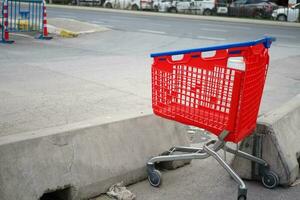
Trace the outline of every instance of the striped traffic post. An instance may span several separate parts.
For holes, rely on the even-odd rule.
[[[1,42],[4,43],[13,43],[14,41],[9,40],[8,22],[8,4],[7,0],[4,0],[2,10],[3,16],[2,21],[3,19],[2,26],[2,38]]]
[[[42,34],[37,38],[39,39],[43,39],[48,40],[53,38],[49,36],[48,35],[47,19],[47,15],[46,4],[45,0],[43,2],[43,19],[42,30]]]

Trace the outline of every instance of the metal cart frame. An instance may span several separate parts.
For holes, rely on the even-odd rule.
[[[243,180],[239,176],[222,158],[217,152],[222,149],[227,152],[254,162],[260,165],[259,174],[262,178],[262,182],[265,187],[271,189],[275,188],[279,184],[279,179],[276,173],[270,170],[269,164],[264,160],[242,151],[233,149],[233,148],[227,146],[224,140],[228,133],[228,131],[223,131],[220,135],[218,140],[211,140],[205,144],[202,148],[187,147],[181,146],[174,147],[169,150],[169,155],[159,156],[151,158],[147,163],[147,167],[148,179],[151,185],[155,187],[159,187],[161,183],[161,173],[155,167],[155,163],[163,162],[168,161],[185,160],[192,159],[205,159],[211,156],[226,170],[235,181],[238,185],[238,200],[247,200],[247,188]],[[175,152],[181,152],[185,154],[171,155]]]

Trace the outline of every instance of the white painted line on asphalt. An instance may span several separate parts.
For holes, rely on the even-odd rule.
[[[79,17],[71,15],[60,15],[55,18],[59,18],[72,19],[76,19],[76,20],[80,19],[81,20]]]
[[[248,27],[235,26],[229,25],[225,25],[212,23],[212,24],[201,23],[201,25],[206,26],[213,26],[214,28],[219,27],[223,27],[229,29],[246,30],[250,30],[252,28]]]
[[[166,34],[166,32],[158,31],[151,30],[145,29],[141,29],[138,31],[143,32],[149,33],[160,34]]]
[[[111,18],[107,18],[109,19],[106,19],[106,21],[111,22],[120,22],[122,20],[115,20]],[[127,20],[126,22],[128,22]]]
[[[201,28],[200,30],[206,31],[219,32],[228,32],[228,30],[224,30],[211,28]]]
[[[197,38],[202,39],[209,40],[220,41],[224,41],[227,39],[223,38],[213,37],[201,36],[197,36]]]
[[[20,33],[10,33],[17,36],[26,37],[24,38],[29,38],[33,39],[35,37],[32,37],[32,36]]]
[[[98,24],[104,24],[106,22],[100,21],[91,21],[91,23]]]
[[[168,24],[158,23],[145,22],[145,24],[150,25],[159,26],[166,27],[170,27],[172,26]]]
[[[274,34],[265,34],[265,36],[269,36],[281,38],[294,39],[298,38],[295,36],[286,35]]]
[[[223,27],[225,27],[229,29],[233,29],[242,30],[251,30],[251,28],[249,27],[242,27],[238,26],[240,27],[236,26],[231,26],[227,25],[229,26],[223,25]]]

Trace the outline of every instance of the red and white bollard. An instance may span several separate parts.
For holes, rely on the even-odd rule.
[[[45,3],[43,6],[43,35],[47,37],[48,36],[47,21],[47,13]]]
[[[48,40],[53,38],[48,36],[47,20],[47,14],[46,7],[46,3],[47,2],[43,1],[43,17],[42,34],[37,38],[40,39],[44,39]]]
[[[9,38],[8,23],[8,4],[7,0],[5,0],[3,4],[3,19],[2,34],[2,41],[0,42],[5,43],[13,43],[13,41],[10,41]]]

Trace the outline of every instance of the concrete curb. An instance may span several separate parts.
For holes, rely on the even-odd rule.
[[[201,20],[216,21],[220,22],[241,23],[253,24],[264,25],[274,26],[289,27],[293,27],[300,28],[300,23],[290,22],[282,22],[278,21],[262,20],[251,19],[237,18],[226,17],[216,16],[207,16],[197,15],[175,14],[169,13],[149,12],[137,11],[127,10],[123,10],[113,9],[89,7],[80,6],[60,5],[48,4],[47,7],[52,8],[60,8],[78,10],[84,10],[93,11],[106,12],[117,13],[132,14],[144,16],[157,16],[164,17],[177,18],[188,19]]]
[[[68,38],[73,38],[78,36],[79,34],[80,33],[69,31],[70,30],[61,29],[59,34],[61,37]]]
[[[299,133],[300,127],[300,94],[282,106],[274,110],[259,117],[257,129],[255,134],[243,141],[240,147],[241,150],[250,153],[256,152],[257,156],[261,157],[269,163],[272,170],[276,172],[279,177],[280,184],[286,186],[292,185],[296,180],[299,175],[299,168],[300,148],[299,144],[300,142],[300,137]],[[241,158],[236,157],[233,162],[233,166],[243,179],[255,179],[259,178],[257,172],[258,166],[254,166],[251,162]]]
[[[50,25],[48,25],[48,32],[51,34],[57,35],[61,37],[67,38],[71,38],[78,37],[79,33],[64,29],[58,28],[54,26]]]
[[[127,119],[109,123],[102,123],[101,119],[97,120],[89,120],[84,122],[30,132],[0,137],[0,194],[1,200],[10,200],[14,199],[31,200],[39,200],[43,194],[59,190],[64,199],[73,200],[86,199],[97,196],[102,193],[105,193],[110,186],[118,182],[123,181],[126,185],[131,184],[146,178],[146,163],[150,157],[155,156],[170,148],[175,145],[187,145],[186,127],[178,123],[150,115],[140,117]]]

